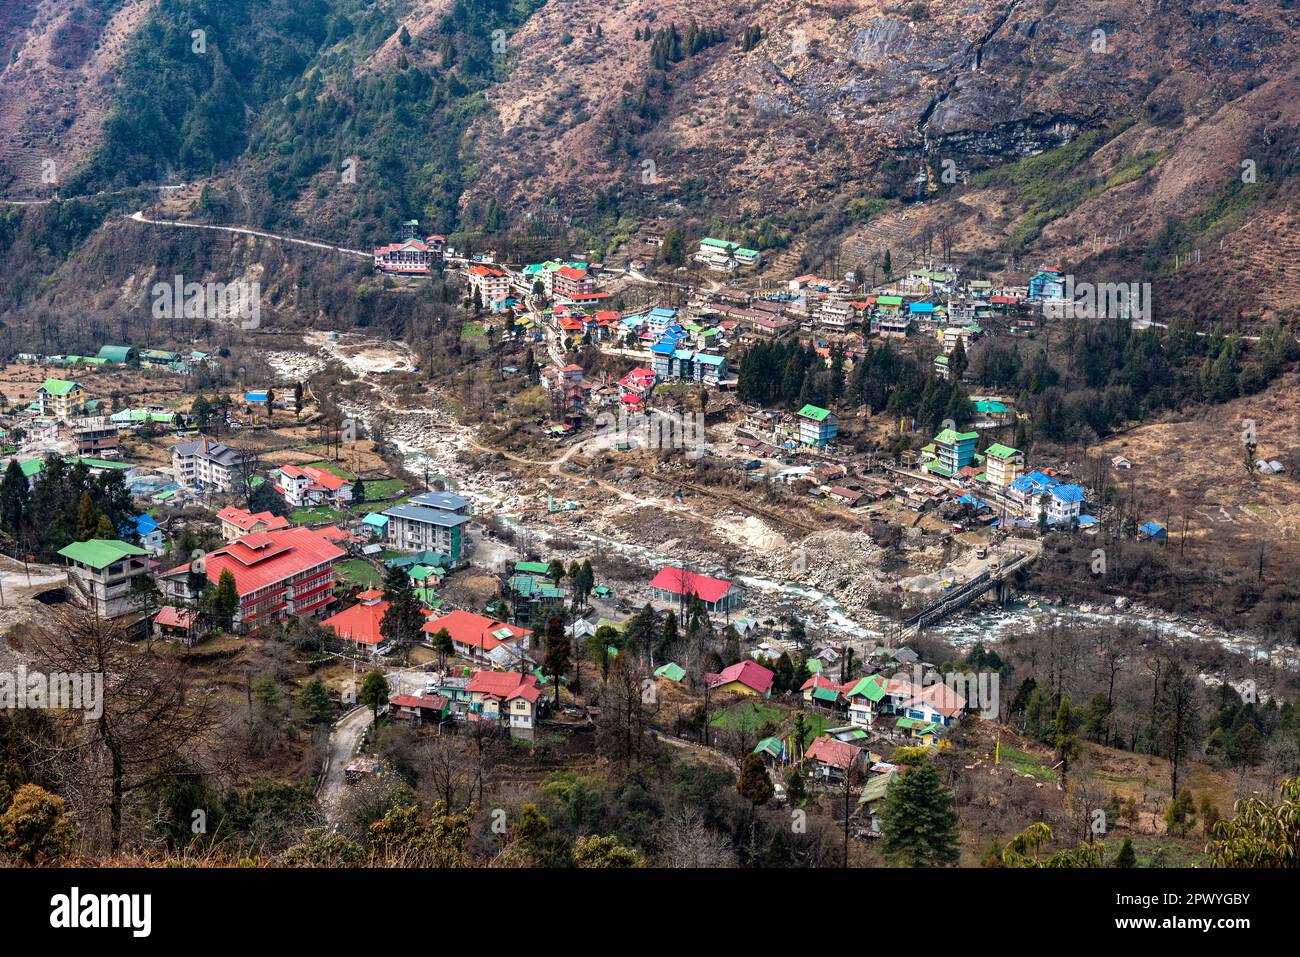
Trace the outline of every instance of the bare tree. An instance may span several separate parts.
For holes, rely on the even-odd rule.
[[[211,691],[189,687],[181,662],[169,655],[129,643],[120,622],[102,619],[93,612],[64,606],[50,609],[44,622],[27,633],[24,642],[36,665],[48,674],[87,676],[102,682],[102,700],[97,717],[85,711],[54,712],[60,728],[58,752],[47,755],[56,773],[65,779],[67,795],[83,818],[107,815],[109,849],[115,851],[121,846],[126,803],[132,795],[158,782],[181,759],[194,766],[216,728],[216,713]]]

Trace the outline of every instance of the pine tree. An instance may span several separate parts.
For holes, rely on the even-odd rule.
[[[560,614],[552,614],[547,623],[544,638],[544,654],[542,664],[542,671],[551,677],[555,686],[555,707],[559,708],[559,694],[560,678],[567,673],[569,666],[569,644],[565,636],[563,624]]]
[[[82,493],[78,506],[76,524],[76,536],[78,541],[85,541],[95,537],[102,515],[96,507],[93,498],[88,490]],[[109,538],[115,537],[110,533]]]
[[[228,568],[222,571],[216,588],[210,597],[209,606],[210,615],[219,626],[225,629],[231,629],[234,617],[239,607],[240,600],[237,588],[237,584],[232,571]]]
[[[419,601],[415,597],[409,578],[404,568],[394,567],[387,572],[384,588],[384,596],[389,605],[380,622],[380,631],[384,639],[394,643],[402,652],[405,660],[409,661],[410,649],[419,641],[424,620]]]
[[[333,720],[335,709],[324,684],[319,678],[315,678],[305,684],[299,693],[297,701],[298,706],[304,717],[310,723],[324,724]]]
[[[931,866],[955,863],[959,857],[955,831],[957,820],[952,794],[941,784],[936,766],[927,761],[911,768],[895,779],[886,794],[881,813],[882,837],[881,850],[890,865],[916,866]]]
[[[1126,837],[1115,859],[1113,866],[1116,868],[1133,868],[1137,866],[1136,855],[1131,838]]]

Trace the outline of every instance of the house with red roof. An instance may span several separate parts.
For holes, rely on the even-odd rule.
[[[344,509],[352,503],[352,482],[323,469],[312,466],[301,466],[285,465],[272,473],[276,488],[284,497],[287,504],[294,508],[309,508],[324,505]]]
[[[288,519],[266,511],[256,513],[230,505],[220,510],[216,515],[221,522],[223,539],[228,542],[250,533],[271,531],[290,527],[291,523]]]
[[[531,630],[461,610],[457,610],[427,621],[421,629],[431,637],[444,628],[450,634],[455,654],[463,658],[506,666],[529,660]]]
[[[470,266],[466,271],[470,298],[477,292],[482,306],[495,311],[504,307],[505,300],[510,297],[511,285],[510,275],[505,271],[494,266],[476,264]]]
[[[450,699],[441,695],[413,694],[402,694],[391,698],[388,703],[390,716],[395,720],[416,724],[438,724],[447,719],[451,709]]]
[[[543,694],[537,678],[534,674],[506,671],[479,671],[472,676],[466,689],[470,696],[469,720],[497,720],[508,726],[512,734],[519,733],[526,737],[531,735],[544,703]]]
[[[384,600],[382,591],[372,589],[358,594],[358,603],[323,620],[322,626],[331,630],[344,642],[362,653],[374,653],[383,642],[381,624],[390,604]]]
[[[164,606],[152,619],[154,635],[161,638],[179,638],[187,644],[192,644],[196,637],[193,630],[197,619],[197,613],[186,609],[170,606]]]
[[[748,659],[723,669],[720,673],[705,675],[708,686],[715,691],[753,696],[769,697],[774,679],[774,672],[752,660]]]
[[[738,607],[743,601],[743,592],[739,587],[725,580],[697,573],[675,566],[664,566],[649,583],[653,601],[685,607],[692,597],[698,597],[709,612],[725,612]]]
[[[345,551],[314,530],[302,527],[291,528],[250,534],[160,575],[159,582],[170,601],[191,602],[199,596],[191,582],[191,575],[201,576],[214,587],[219,583],[222,573],[228,570],[234,578],[240,601],[232,626],[237,632],[246,632],[267,623],[294,617],[315,617],[334,603],[335,564],[346,555]]]
[[[866,752],[850,743],[839,741],[827,734],[816,739],[805,753],[804,760],[812,762],[814,774],[825,781],[844,781],[847,776],[852,776],[864,768],[868,760]]]
[[[435,264],[442,260],[446,238],[439,235],[432,235],[423,240],[413,237],[408,238],[400,242],[373,248],[374,268],[382,273],[404,275],[430,275]]]
[[[556,299],[577,302],[587,300],[595,293],[595,280],[587,269],[565,264],[555,271],[552,277],[552,294]]]
[[[634,405],[640,406],[649,396],[657,383],[657,376],[652,370],[642,367],[636,367],[627,373],[618,383],[620,401],[629,406]]]

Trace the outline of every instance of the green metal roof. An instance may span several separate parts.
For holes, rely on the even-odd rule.
[[[978,432],[959,433],[951,429],[945,429],[934,437],[934,442],[938,444],[943,444],[952,445],[963,441],[978,440]]]
[[[847,693],[848,698],[861,695],[874,702],[881,700],[884,696],[887,684],[887,680],[882,675],[872,675],[860,679]]]
[[[545,575],[549,573],[550,569],[548,563],[536,562],[517,562],[515,568],[517,572],[532,574],[538,574]]]
[[[73,543],[59,550],[58,554],[77,562],[98,569],[108,566],[128,556],[148,556],[148,551],[140,547],[116,540],[93,539],[86,541]]]
[[[662,677],[674,682],[680,682],[685,676],[685,670],[679,665],[674,662],[669,662],[655,670],[655,677]]]
[[[813,690],[812,697],[815,699],[829,701],[833,702],[838,700],[839,694],[834,688],[818,687]]]
[[[807,404],[801,408],[797,414],[798,416],[814,420],[821,423],[834,414],[828,410],[811,404]]]
[[[59,396],[67,395],[79,387],[76,383],[66,380],[53,378],[45,380],[39,390],[49,394]]]
[[[985,451],[985,455],[1001,460],[1006,460],[1016,455],[1020,454],[1019,450],[999,444],[995,444],[988,447]]]

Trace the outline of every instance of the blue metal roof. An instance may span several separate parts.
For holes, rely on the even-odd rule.
[[[395,517],[446,527],[455,527],[470,521],[469,517],[442,510],[408,504],[403,504],[386,510],[381,514],[391,517]]]

